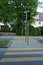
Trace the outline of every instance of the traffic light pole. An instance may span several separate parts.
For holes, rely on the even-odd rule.
[[[29,43],[29,22],[30,16],[30,12],[25,11],[27,12],[24,13],[24,17],[25,25],[25,43],[26,41],[28,46]]]
[[[25,43],[26,41],[26,22],[25,24]]]
[[[28,19],[27,15],[28,17],[28,13],[26,11],[26,24],[27,22],[26,26],[27,36],[26,34],[27,38],[27,45],[29,45],[29,28]]]

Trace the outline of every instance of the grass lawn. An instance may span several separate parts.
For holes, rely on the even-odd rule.
[[[6,47],[7,45],[10,41],[11,40],[0,40],[0,47]]]
[[[43,40],[39,40],[39,42],[43,44]]]

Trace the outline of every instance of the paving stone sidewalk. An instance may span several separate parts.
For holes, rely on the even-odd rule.
[[[43,48],[43,44],[42,44],[35,39],[33,38],[29,38],[29,42],[27,46],[27,41],[26,43],[24,38],[19,38],[15,39],[14,37],[12,44],[11,43],[10,48]]]

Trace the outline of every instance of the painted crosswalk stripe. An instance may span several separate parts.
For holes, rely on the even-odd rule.
[[[43,52],[6,52],[5,55],[16,55],[21,54],[19,55],[24,54],[43,54]]]
[[[8,48],[8,50],[43,50],[43,48]]]
[[[25,38],[21,37],[23,38],[19,37],[21,38],[15,38],[14,41],[17,40],[25,40]],[[27,40],[32,40],[32,38],[30,38]]]
[[[17,62],[28,61],[43,61],[43,57],[30,57],[32,58],[28,57],[24,58],[26,57],[22,58],[4,58],[0,60],[0,62]]]

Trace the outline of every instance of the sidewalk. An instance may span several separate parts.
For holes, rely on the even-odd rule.
[[[24,38],[17,37],[19,38],[14,38],[12,43],[10,47],[11,48],[43,48],[43,44],[39,43],[35,38],[34,40],[31,36],[29,39],[29,43],[28,46],[26,41],[25,43],[25,38],[23,37]]]

